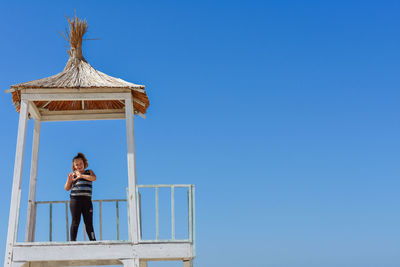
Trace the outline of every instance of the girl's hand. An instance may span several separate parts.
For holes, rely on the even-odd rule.
[[[77,171],[75,171],[74,174],[76,177],[72,180],[75,181],[79,179],[83,177],[82,176],[81,172]]]
[[[73,181],[74,173],[71,173],[67,174],[67,181],[64,187],[65,189],[65,190],[69,191],[71,189]]]
[[[73,181],[74,173],[69,173],[68,176],[68,181],[71,182]]]

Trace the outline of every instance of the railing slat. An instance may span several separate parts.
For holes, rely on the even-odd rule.
[[[117,240],[119,240],[119,208],[118,201],[116,201],[116,217],[117,233]]]
[[[192,220],[192,238],[191,243],[192,241],[192,248],[193,254],[195,257],[196,249],[196,242],[195,219],[195,187],[196,186],[192,185]]]
[[[130,220],[134,219],[130,217],[130,210],[129,201],[127,201],[127,211],[128,225],[128,229],[131,229],[131,225],[132,221]],[[126,188],[126,195],[127,193],[126,199],[129,199],[130,195],[129,190],[129,188]],[[134,233],[130,233],[128,230],[128,238],[129,240],[133,240],[134,239],[131,235]],[[136,189],[137,191],[137,188]]]
[[[155,203],[156,215],[155,213],[156,217],[156,240],[159,240],[159,209],[158,196],[159,198],[158,193],[159,189],[156,185],[155,190]]]
[[[86,241],[86,227],[84,223],[83,224],[83,240]]]
[[[66,238],[68,242],[70,240],[69,231],[69,217],[68,213],[69,215],[68,208],[68,203],[65,203],[65,208],[66,224]]]
[[[137,210],[138,218],[137,218],[139,230],[139,241],[142,240],[142,222],[141,217],[142,219],[141,210],[141,195],[138,190],[138,188],[136,188],[137,192],[138,202],[137,200],[138,205],[137,206]]]
[[[191,187],[189,187],[188,192],[188,222],[189,240],[191,241],[193,240],[192,235],[192,202],[192,191]]]
[[[49,208],[49,216],[50,220],[49,225],[49,241],[52,241],[52,209],[53,205],[54,204],[50,203]]]
[[[102,240],[102,200],[99,200],[99,224],[100,240]]]
[[[175,240],[175,187],[173,186],[171,186],[171,236],[172,240]]]

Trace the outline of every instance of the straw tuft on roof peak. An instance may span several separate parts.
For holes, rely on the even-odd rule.
[[[69,26],[66,30],[66,34],[62,35],[67,41],[70,45],[71,48],[68,52],[70,56],[70,57],[84,60],[82,52],[82,43],[84,34],[87,32],[88,26],[87,22],[85,19],[81,19],[77,17],[76,12],[73,18],[67,17],[68,25]]]

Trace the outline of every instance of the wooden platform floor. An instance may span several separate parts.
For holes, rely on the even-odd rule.
[[[128,241],[79,241],[77,242],[29,242],[17,243],[13,248],[13,262],[20,262],[22,266],[38,267],[41,266],[77,266],[100,265],[122,265],[124,260],[138,259],[141,261],[159,261],[180,260],[185,261],[193,259],[193,245],[189,242],[174,242],[144,243],[134,244]],[[30,263],[28,265],[23,263]]]

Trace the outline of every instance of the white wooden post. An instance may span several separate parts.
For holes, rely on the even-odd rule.
[[[4,263],[4,267],[11,267],[12,259],[12,248],[15,243],[17,238],[17,234],[19,214],[20,201],[21,193],[21,185],[23,166],[24,155],[26,139],[26,133],[28,117],[28,100],[22,100],[21,103],[19,120],[17,142],[15,160],[13,182],[11,196],[8,230],[7,238],[6,251]]]
[[[36,206],[35,202],[36,198],[37,170],[38,164],[38,156],[39,148],[40,132],[41,120],[35,120],[33,136],[32,152],[31,163],[30,180],[29,191],[28,204],[27,217],[25,237],[25,242],[33,242],[34,240],[36,219]]]
[[[138,243],[138,236],[137,213],[136,187],[137,183],[136,176],[136,162],[135,153],[134,130],[134,110],[132,102],[132,95],[129,93],[129,97],[125,99],[126,126],[127,132],[127,152],[128,174],[128,199],[129,231],[129,235],[130,239],[134,244]]]
[[[183,267],[193,267],[193,260],[184,260],[183,263]]]
[[[140,267],[139,264],[139,259],[135,258],[133,259],[128,259],[120,260],[123,262],[123,266],[126,267]]]

